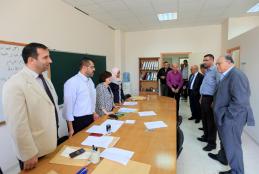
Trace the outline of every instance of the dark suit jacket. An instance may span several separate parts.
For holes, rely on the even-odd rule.
[[[215,120],[218,126],[228,123],[232,122],[238,125],[242,124],[247,123],[247,125],[252,126],[255,124],[253,113],[251,108],[249,98],[250,100],[250,89],[249,82],[245,74],[236,68],[234,66],[228,73],[220,82],[217,89],[215,96],[214,109],[215,116]]]
[[[200,73],[198,71],[198,73],[195,79],[194,80],[192,92],[195,96],[200,96],[200,87],[202,83],[204,76]],[[189,78],[188,87],[189,91],[191,90],[189,89],[191,85],[191,81],[190,81],[192,74],[191,74]]]
[[[167,73],[171,70],[173,69],[169,68],[165,71],[165,68],[161,68],[158,72],[157,76],[157,80],[160,79],[161,84],[166,84],[166,79]],[[165,76],[165,79],[162,79],[159,77],[164,76]]]
[[[112,91],[114,99],[114,103],[119,103],[123,101],[125,100],[125,98],[124,93],[122,87],[122,83],[120,88],[119,84],[116,84],[112,82],[112,83],[109,84],[110,87]],[[121,96],[119,96],[119,90],[121,90],[120,92]],[[121,99],[122,101],[120,101],[120,97]]]

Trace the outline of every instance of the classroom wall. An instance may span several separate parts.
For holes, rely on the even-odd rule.
[[[220,55],[221,51],[221,25],[211,25],[209,26],[204,26],[183,28],[167,29],[144,31],[133,32],[129,32],[125,33],[125,64],[128,66],[125,66],[125,71],[129,71],[131,76],[131,90],[132,94],[138,94],[139,89],[138,60],[139,57],[160,57],[160,53],[175,52],[191,52],[189,62],[190,65],[197,64],[201,64],[203,57],[203,55],[207,53],[213,53],[216,57]]]
[[[115,31],[107,27],[107,26],[76,10],[74,8],[60,0],[47,0],[41,1],[37,0],[25,0],[21,1],[15,0],[0,0],[0,19],[1,23],[0,32],[0,40],[19,42],[25,43],[34,42],[41,42],[47,45],[51,49],[73,52],[94,54],[99,55],[105,55],[107,58],[107,68],[111,69],[112,64],[114,64],[115,38]],[[5,125],[0,127],[0,135],[1,139],[0,150],[0,166],[4,172],[11,169],[12,167],[17,166],[17,160],[12,150],[11,140]],[[60,135],[65,134],[66,128],[65,121],[61,119]]]
[[[238,36],[250,30],[259,26],[259,16],[246,16],[248,17],[243,17],[229,18],[228,27],[228,40],[229,40]]]
[[[114,50],[114,31],[107,26],[76,10],[71,6],[60,0],[46,0],[42,1],[28,0],[21,1],[13,0],[1,0],[0,13],[0,19],[1,23],[0,32],[0,40],[14,41],[19,42],[27,43],[35,41],[44,43],[52,49],[82,53],[86,53],[107,56],[107,63],[108,69],[113,64]]]
[[[258,47],[259,43],[259,27],[257,27],[235,38],[228,41],[227,42],[227,46],[228,48],[232,48],[238,46],[240,46],[240,67],[242,71],[246,74],[248,78],[250,83],[251,93],[251,97],[250,99],[256,123],[256,127],[246,127],[246,131],[258,144],[259,142],[259,107],[258,109],[259,97],[258,87],[259,85],[258,76],[258,72],[259,58],[258,60],[259,51]]]

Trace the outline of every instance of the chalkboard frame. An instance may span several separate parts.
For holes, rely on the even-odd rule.
[[[14,42],[8,41],[0,40],[0,44],[12,45],[17,46],[25,46],[26,44],[27,43]],[[0,126],[4,125],[6,122],[4,120],[0,120]]]

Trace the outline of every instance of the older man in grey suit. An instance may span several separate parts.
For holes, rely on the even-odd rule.
[[[221,79],[216,92],[214,106],[215,120],[217,125],[220,138],[223,144],[228,162],[231,168],[231,170],[223,172],[220,172],[220,174],[244,174],[243,156],[241,144],[241,136],[243,129],[245,125],[252,126],[255,124],[253,115],[249,100],[250,96],[250,91],[249,82],[245,74],[236,68],[234,66],[234,62],[231,56],[227,55],[218,58],[217,63],[217,69],[221,75]]]

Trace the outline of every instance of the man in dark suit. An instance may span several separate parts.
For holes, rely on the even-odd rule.
[[[168,62],[166,60],[163,64],[163,68],[161,68],[158,72],[157,76],[157,80],[161,79],[160,80],[160,88],[161,96],[168,96],[168,88],[166,83],[166,79],[167,73],[171,70],[173,70],[168,66],[170,66]]]
[[[217,63],[217,68],[219,73],[221,73],[221,78],[215,95],[214,110],[215,116],[215,120],[218,130],[221,141],[223,145],[228,162],[232,170],[224,172],[220,172],[220,174],[244,174],[244,169],[242,149],[241,142],[241,136],[243,129],[246,124],[252,126],[255,124],[252,110],[250,106],[250,91],[249,82],[245,74],[236,68],[234,66],[234,62],[231,56],[227,55],[218,58]]]
[[[199,101],[200,99],[200,87],[202,83],[203,77],[203,75],[202,74],[198,72],[198,67],[197,65],[193,65],[192,67],[191,65],[191,74],[189,79],[188,88],[188,92],[190,101],[190,105],[192,116],[188,119],[190,120],[194,120],[195,118],[195,123],[199,123],[201,119],[201,110]]]

